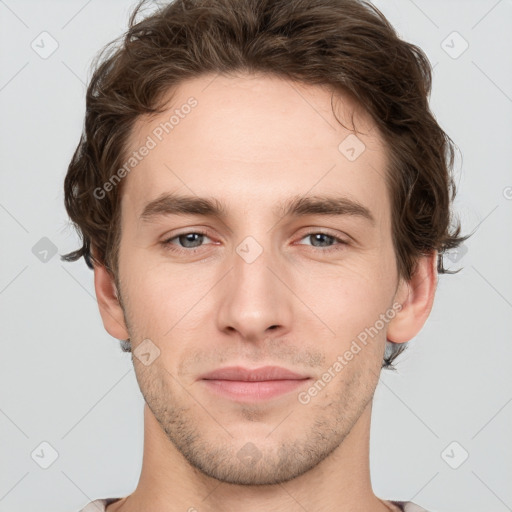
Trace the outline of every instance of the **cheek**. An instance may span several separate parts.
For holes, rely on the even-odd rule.
[[[129,297],[130,310],[135,326],[141,335],[154,335],[161,338],[172,329],[181,325],[190,324],[194,317],[201,314],[201,308],[202,298],[215,282],[213,272],[199,271],[189,266],[179,265],[172,265],[167,262],[151,264],[141,251],[139,255],[133,255],[125,259],[124,281],[123,288]]]
[[[391,258],[380,258],[375,255],[364,254],[348,259],[340,265],[327,265],[317,264],[308,266],[307,280],[301,273],[297,274],[292,287],[298,297],[334,332],[333,336],[344,346],[366,329],[371,328],[388,309],[392,300],[396,276]],[[337,343],[336,350],[342,348]]]

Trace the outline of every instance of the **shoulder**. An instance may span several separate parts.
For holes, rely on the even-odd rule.
[[[112,503],[122,498],[116,497],[114,498],[109,498],[97,499],[93,501],[88,504],[78,512],[105,512],[107,506]]]
[[[396,501],[390,500],[390,502],[398,507],[401,511],[406,512],[436,512],[432,510],[429,511],[422,507],[412,502],[408,501]]]

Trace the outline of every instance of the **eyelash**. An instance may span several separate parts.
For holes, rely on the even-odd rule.
[[[167,250],[174,252],[181,253],[194,254],[204,246],[201,246],[194,248],[183,248],[177,247],[173,244],[171,242],[181,236],[192,234],[202,235],[208,237],[207,233],[198,229],[197,231],[184,232],[176,235],[161,242],[161,245]],[[342,239],[323,231],[312,231],[303,235],[300,240],[313,235],[319,234],[327,236],[337,243],[336,245],[328,247],[315,247],[310,245],[313,249],[317,249],[324,253],[340,250],[344,246],[349,245],[349,243]]]

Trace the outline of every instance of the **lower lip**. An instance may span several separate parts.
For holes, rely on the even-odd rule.
[[[282,380],[260,381],[251,382],[247,381],[215,380],[210,380],[202,379],[211,391],[220,395],[233,399],[243,401],[249,400],[254,401],[266,400],[292,391],[303,385],[310,378],[297,380]]]

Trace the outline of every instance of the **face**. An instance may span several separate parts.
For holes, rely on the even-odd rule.
[[[310,470],[340,446],[371,401],[379,376],[389,324],[396,311],[398,277],[391,235],[390,200],[385,182],[386,149],[372,121],[359,111],[354,118],[358,138],[337,122],[331,110],[331,92],[319,87],[301,85],[277,78],[254,76],[224,77],[211,75],[184,82],[173,96],[168,111],[150,119],[139,119],[128,143],[133,152],[145,145],[150,148],[124,179],[121,209],[122,235],[119,253],[119,291],[134,355],[146,353],[146,360],[133,356],[137,379],[147,404],[169,441],[193,467],[218,480],[240,484],[273,484],[286,481]],[[283,367],[305,377],[269,396],[261,384],[259,397],[232,387],[230,393],[220,391],[222,381],[204,381],[203,374],[223,367],[240,366],[252,369],[270,365]],[[353,104],[341,96],[335,104],[338,118],[350,128]],[[165,194],[204,202],[164,198]]]

